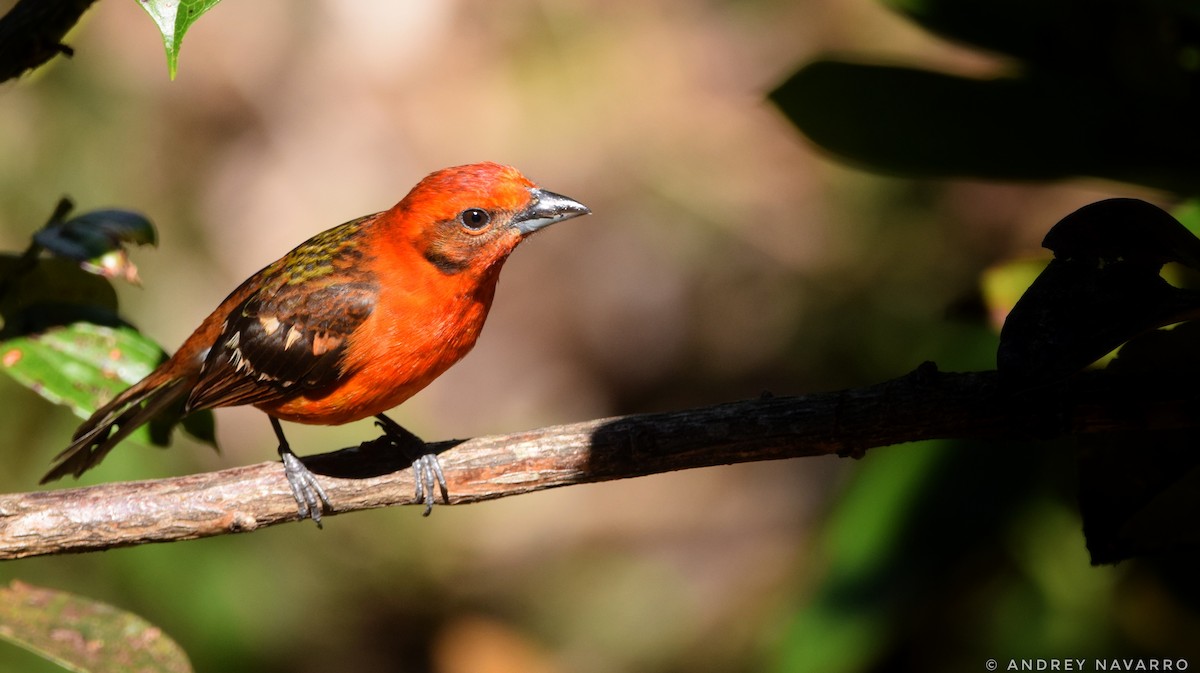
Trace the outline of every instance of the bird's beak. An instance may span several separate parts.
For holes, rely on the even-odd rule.
[[[513,220],[513,225],[525,236],[554,223],[575,217],[585,215],[591,212],[586,206],[570,198],[538,188],[531,188],[532,203],[527,208],[516,215]]]

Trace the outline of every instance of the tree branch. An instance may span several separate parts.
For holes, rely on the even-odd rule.
[[[1059,386],[1015,393],[1005,390],[995,372],[941,373],[929,362],[905,376],[869,387],[793,397],[765,397],[689,410],[608,418],[508,435],[433,443],[427,447],[440,454],[454,505],[575,484],[620,479],[696,467],[831,454],[861,456],[870,448],[932,438],[1035,440],[1074,434],[1194,427],[1200,393],[1182,377],[1133,378],[1104,372],[1084,373]],[[300,518],[279,462],[271,462],[183,477],[0,496],[0,559],[97,550],[250,531]],[[409,460],[377,441],[310,458],[304,461],[322,480],[337,513],[415,502]]]

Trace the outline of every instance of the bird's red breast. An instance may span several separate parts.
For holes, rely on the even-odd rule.
[[[591,212],[578,202],[539,188],[513,168],[490,162],[443,169],[424,178],[392,209],[350,221],[312,237],[241,284],[201,324],[169,360],[101,408],[78,428],[71,446],[61,453],[43,482],[89,469],[141,424],[183,398],[185,412],[223,406],[252,405],[280,419],[312,424],[340,424],[379,414],[412,396],[471,350],[483,328],[504,260],[522,240],[549,224]]]
[[[174,358],[175,366],[199,367],[199,377],[189,397],[188,410],[249,403],[281,419],[311,424],[339,424],[376,415],[405,401],[469,352],[483,328],[504,260],[529,233],[518,225],[538,218],[563,219],[587,212],[583,207],[538,188],[514,168],[486,163],[441,170],[422,180],[404,199],[387,211],[355,220],[317,235],[248,280],[225,300]]]

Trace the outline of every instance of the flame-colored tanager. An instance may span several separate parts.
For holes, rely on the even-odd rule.
[[[301,515],[320,521],[322,505],[331,506],[318,481],[288,447],[279,420],[331,426],[376,416],[386,433],[407,434],[382,413],[417,393],[473,348],[489,310],[503,263],[521,241],[548,225],[591,212],[570,198],[540,189],[514,168],[489,162],[443,169],[426,177],[390,210],[359,218],[318,234],[243,282],[209,315],[171,358],[95,412],[75,433],[72,444],[58,456],[42,483],[71,474],[77,477],[97,463],[117,444],[158,413],[182,400],[184,413],[223,406],[252,405],[267,413],[279,440],[279,452]],[[423,456],[414,463],[427,505],[432,503],[431,467],[441,475],[434,456]]]

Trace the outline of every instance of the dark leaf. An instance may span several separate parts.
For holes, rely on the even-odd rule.
[[[906,174],[943,175],[962,174],[995,177],[1060,178],[1074,173],[1079,153],[1058,151],[1066,145],[1087,155],[1094,154],[1094,129],[1086,128],[1100,113],[1072,120],[1079,130],[1057,138],[1055,114],[1071,116],[1053,106],[1054,91],[1043,91],[1020,79],[979,80],[909,68],[819,60],[802,68],[770,95],[772,100],[814,143],[842,158],[883,171]],[[1070,108],[1093,107],[1086,101],[1065,97],[1057,102]]]
[[[1196,449],[1193,429],[1090,434],[1079,437],[1079,498],[1086,539],[1093,563],[1111,563],[1141,555],[1200,550],[1200,529],[1194,524],[1200,516],[1200,453]],[[1200,323],[1188,322],[1170,329],[1150,331],[1129,341],[1107,368],[1122,375],[1170,372],[1188,381],[1200,376]],[[1196,411],[1188,405],[1178,408],[1157,405],[1150,409],[1139,409],[1136,397],[1125,402],[1131,414],[1151,414],[1159,419],[1171,414],[1189,420]]]
[[[1194,430],[1165,432],[1094,435],[1081,442],[1079,464],[1080,506],[1088,548],[1094,564],[1111,563],[1142,555],[1200,550],[1200,529],[1195,524],[1200,514],[1200,452],[1196,452]]]
[[[177,404],[161,412],[147,424],[150,442],[157,446],[165,447],[170,445],[171,433],[176,427],[180,427],[186,433],[196,439],[211,446],[215,450],[219,450],[216,440],[215,431],[215,422],[213,412],[207,409],[194,412],[186,416],[182,416],[183,406],[186,401],[186,397],[179,400]]]
[[[1144,184],[1188,194],[1200,190],[1200,165],[1194,159],[1200,152],[1200,128],[1194,121],[1200,114],[1200,102],[1179,93],[1129,91],[1107,81],[1045,74],[975,79],[911,68],[820,60],[803,67],[770,95],[772,100],[811,141],[840,159],[882,172],[912,176],[968,176],[989,179],[1049,180],[1077,176],[1091,176]]]
[[[1066,217],[1047,234],[1044,244],[1054,250],[1055,257],[1012,309],[1002,329],[996,367],[1010,385],[1031,386],[1058,380],[1082,369],[1136,335],[1160,326],[1192,318],[1200,311],[1200,293],[1171,286],[1158,274],[1167,260],[1194,262],[1198,241],[1168,214],[1146,203],[1129,199],[1113,199],[1089,205]]]
[[[160,347],[123,322],[117,314],[117,295],[105,276],[121,275],[136,281],[136,269],[129,263],[122,245],[155,243],[155,230],[147,218],[124,210],[97,210],[67,220],[72,203],[63,198],[46,224],[35,236],[35,243],[22,255],[0,254],[0,369],[50,401],[70,407],[78,415],[85,418],[125,388],[143,378],[165,357]],[[180,421],[180,408],[156,418],[140,436],[160,445],[167,445],[171,431]],[[215,445],[214,421],[210,411],[194,414],[182,422],[184,430],[202,441]],[[41,249],[54,253],[54,258],[38,255]]]
[[[65,259],[39,258],[33,260],[10,254],[0,254],[0,278],[8,280],[2,283],[4,290],[0,298],[0,317],[5,322],[0,337],[15,336],[45,329],[50,326],[65,324],[79,320],[89,320],[109,325],[120,324],[117,315],[118,302],[115,291],[107,280],[82,270],[79,265]]]
[[[1173,216],[1160,208],[1142,200],[1129,198],[1112,198],[1087,205],[1065,217],[1049,231],[1043,241],[1043,247],[1052,250],[1058,259],[1080,259],[1088,264],[1111,263],[1121,261],[1160,266],[1168,262],[1177,262],[1195,269],[1200,269],[1200,240]]]
[[[150,220],[140,213],[118,209],[100,209],[82,214],[65,221],[63,227],[96,231],[105,234],[110,240],[141,245],[157,245],[156,232]]]
[[[128,211],[110,209],[92,211],[64,221],[53,220],[35,234],[34,239],[37,244],[54,255],[78,262],[87,271],[106,277],[122,277],[132,282],[137,282],[137,269],[129,260],[124,248],[126,244],[156,244],[156,233],[150,221],[142,215]]]
[[[884,0],[885,4],[903,13],[926,29],[953,40],[1017,58],[1025,68],[1120,80],[1136,78],[1142,87],[1166,87],[1188,76],[1180,55],[1197,20],[1195,5],[1188,11],[1185,3],[1165,2],[1127,2],[1123,0],[976,0],[966,3],[959,0]]]
[[[211,446],[215,449],[220,450],[216,440],[214,415],[211,410],[196,411],[183,418],[181,423],[183,430],[196,439]]]

